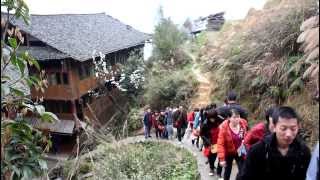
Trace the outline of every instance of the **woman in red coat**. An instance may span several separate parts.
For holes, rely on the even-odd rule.
[[[261,122],[255,125],[247,134],[244,139],[244,143],[247,149],[248,151],[252,145],[258,142],[264,138],[267,135],[273,132],[274,126],[272,120],[272,115],[273,113],[276,109],[276,107],[272,107],[267,110],[265,114],[266,122]]]
[[[246,134],[247,126],[247,121],[244,119],[240,118],[240,113],[235,109],[228,109],[226,114],[227,118],[220,126],[220,129],[217,142],[217,148],[218,156],[220,163],[221,166],[226,168],[225,169],[224,176],[224,180],[229,180],[232,168],[232,164],[233,160],[236,160],[238,168],[239,169],[241,169],[243,158],[242,156],[239,156],[238,151],[243,142],[243,140]]]

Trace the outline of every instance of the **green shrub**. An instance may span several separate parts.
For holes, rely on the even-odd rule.
[[[179,48],[185,41],[187,38],[185,34],[178,29],[177,25],[174,24],[170,19],[171,18],[161,18],[160,22],[159,23],[155,28],[155,32],[153,36],[153,45],[154,43],[153,56],[154,56],[166,62],[171,60],[171,58],[175,56],[175,54]]]
[[[128,131],[131,132],[132,132],[139,129],[143,127],[142,122],[142,113],[141,109],[136,108],[132,108],[131,110],[130,108],[130,111],[128,115]]]
[[[153,109],[160,109],[170,105],[177,105],[181,104],[186,105],[188,104],[188,99],[194,92],[194,87],[198,84],[194,76],[191,71],[186,68],[185,70],[175,71],[176,72],[170,71],[165,72],[163,77],[163,73],[151,76],[146,84],[145,88],[146,90],[144,95],[145,103],[150,105]]]
[[[96,151],[92,152],[94,166],[84,165],[90,163],[90,158],[86,158],[85,156],[81,157],[80,166],[84,168],[91,167],[90,171],[94,173],[97,179],[114,180],[129,180],[146,179],[151,180],[155,179],[160,180],[199,180],[199,174],[197,170],[197,162],[193,155],[185,149],[176,147],[168,143],[154,142],[142,142],[138,143],[118,146],[109,144],[101,144]],[[81,172],[77,175],[81,176]]]

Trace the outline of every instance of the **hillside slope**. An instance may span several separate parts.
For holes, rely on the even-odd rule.
[[[304,130],[303,136],[312,144],[318,140],[319,118],[319,87],[318,83],[319,73],[319,7],[316,0],[269,0],[262,10],[257,10],[251,9],[245,19],[237,22],[226,23],[223,28],[219,33],[214,35],[215,39],[209,39],[206,45],[202,48],[198,58],[206,70],[211,72],[213,84],[220,84],[211,91],[214,96],[213,100],[223,100],[227,92],[233,89],[239,93],[240,101],[250,112],[250,119],[262,119],[264,110],[270,106],[275,105],[290,105],[297,109],[303,120],[302,126]]]

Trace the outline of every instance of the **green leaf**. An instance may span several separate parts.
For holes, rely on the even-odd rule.
[[[10,87],[10,91],[17,95],[18,96],[25,96],[24,92],[13,87]]]
[[[290,85],[289,90],[291,92],[292,92],[303,89],[304,85],[304,83],[301,78],[300,76],[299,78],[298,78]]]
[[[17,66],[17,57],[14,53],[13,55],[11,55],[10,59],[11,63],[15,66]]]
[[[32,179],[32,171],[28,166],[24,166],[23,169],[23,176],[21,180],[28,180]]]
[[[47,170],[48,169],[46,161],[45,161],[41,159],[38,160],[39,165],[42,170]]]
[[[15,38],[13,38],[9,37],[8,39],[9,45],[15,49],[17,48],[17,42]]]
[[[12,79],[8,76],[3,75],[2,77],[1,75],[1,80],[8,80]]]
[[[17,64],[21,73],[21,77],[25,76],[24,75],[25,65],[23,59],[18,57],[17,60]]]
[[[10,157],[8,157],[9,159],[9,161],[11,161],[21,158],[23,158],[21,154],[16,154]]]
[[[31,77],[30,75],[30,79],[33,80],[34,83],[37,84],[39,84],[37,83],[41,80],[37,77],[32,75]]]
[[[34,83],[29,77],[25,77],[24,79],[27,83],[29,87],[31,87],[35,84]]]
[[[10,93],[10,90],[8,84],[1,84],[1,95],[4,96]],[[1,104],[5,103],[3,101],[2,100]]]
[[[21,176],[21,172],[18,167],[17,168],[14,164],[12,167],[12,168],[14,172],[15,173],[16,173],[19,178]]]
[[[30,59],[30,60],[35,67],[40,71],[40,66],[38,62],[38,61],[33,58]]]
[[[41,117],[44,112],[45,114],[45,110],[44,106],[40,105],[35,105],[36,110],[39,114]]]
[[[35,106],[31,104],[23,103],[23,105],[22,103],[23,107],[29,108],[27,109],[33,112],[35,108]]]
[[[45,112],[41,114],[41,120],[45,122],[50,122],[50,123],[55,121],[59,121],[58,117],[54,114],[50,112]]]

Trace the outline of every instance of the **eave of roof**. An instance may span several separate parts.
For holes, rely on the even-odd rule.
[[[70,57],[79,61],[85,61],[91,59],[94,51],[106,54],[128,48],[143,44],[151,38],[150,35],[140,32],[128,25],[126,25],[104,13],[99,13],[97,14],[70,14],[48,15],[31,15],[31,25],[29,26],[25,25],[22,20],[16,20],[11,22],[27,33],[52,47],[52,49],[48,48],[39,48],[39,50],[32,49],[41,59],[45,60],[52,57],[57,58],[61,57],[62,58]]]

